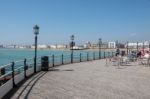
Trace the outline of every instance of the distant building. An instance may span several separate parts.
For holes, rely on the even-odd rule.
[[[47,45],[43,44],[39,45],[37,45],[37,48],[40,49],[47,49],[49,47]]]
[[[87,42],[83,45],[85,49],[86,48],[90,48],[91,47],[91,43],[89,41]]]
[[[56,48],[59,49],[63,49],[67,48],[67,45],[57,45]]]
[[[76,50],[80,50],[87,49],[83,47],[85,46],[80,45],[82,46],[75,46],[72,48]]]
[[[15,45],[6,45],[6,48],[15,48],[17,46]]]
[[[101,46],[101,48],[108,48],[108,42],[103,42]]]
[[[55,49],[57,49],[57,45],[50,45],[50,48]]]
[[[149,46],[149,42],[147,41],[143,42],[136,43],[138,42],[136,42],[132,43],[134,42],[128,43],[128,48],[137,48],[137,43],[139,48],[143,48],[143,44],[144,46],[144,48],[148,48]],[[126,49],[127,48],[127,44],[125,44]]]
[[[116,48],[116,42],[108,42],[108,48]]]
[[[0,45],[0,48],[3,48],[3,45]]]
[[[91,48],[93,48],[93,49],[97,47],[97,44],[91,44]]]

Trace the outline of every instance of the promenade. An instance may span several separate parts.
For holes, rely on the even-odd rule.
[[[17,87],[11,94],[7,95],[7,98],[16,99],[150,99],[150,67],[146,67],[141,65],[137,65],[137,63],[133,63],[129,65],[125,66],[120,66],[120,69],[119,67],[110,65],[106,66],[105,64],[105,60],[103,59],[99,60],[84,62],[72,64],[64,65],[54,68],[54,69],[47,72],[42,71],[33,76],[20,86]]]

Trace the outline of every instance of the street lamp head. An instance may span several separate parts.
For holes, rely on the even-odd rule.
[[[70,35],[72,36],[70,37],[73,42],[74,39],[74,35]]]
[[[99,43],[102,43],[102,39],[100,37],[99,39]]]
[[[37,25],[36,24],[33,28],[34,34],[37,35],[39,34],[39,26]]]

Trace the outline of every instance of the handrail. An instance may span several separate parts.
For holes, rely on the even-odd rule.
[[[11,63],[4,65],[0,66],[0,73],[2,69],[2,71],[4,71],[4,73],[0,75],[1,82],[0,83],[0,88],[3,84],[3,80],[4,80],[8,81],[6,79],[2,79],[8,76],[9,77],[8,75],[10,75],[12,79],[13,85],[14,88],[15,84],[15,78],[16,76],[14,75],[17,75],[21,73],[24,73],[24,79],[28,77],[29,75],[29,71],[27,71],[27,75],[26,72],[27,68],[35,68],[34,67],[34,58],[29,58],[27,59],[15,61]],[[62,53],[54,55],[56,54],[45,55],[49,57],[49,61],[53,67],[59,65],[61,65],[71,63],[71,58],[73,58],[73,63],[74,62],[90,61],[91,60],[99,59],[99,52],[97,51],[92,52],[91,50],[91,52],[87,51],[83,52],[77,52],[73,54],[73,57],[71,56],[72,54],[70,53],[66,53],[64,54]],[[106,58],[114,55],[114,52],[107,52],[109,53],[104,52],[101,57]],[[39,56],[35,59],[37,59],[37,65],[40,66],[41,62],[41,56]],[[31,71],[33,70],[29,69]],[[5,71],[6,71],[7,71],[6,74]],[[6,68],[9,67],[11,68]],[[32,74],[34,73],[33,71]],[[1,83],[2,81],[2,84]]]
[[[25,61],[23,60],[17,60],[19,61],[14,61],[14,63],[17,63]]]
[[[0,66],[0,69],[5,68],[11,65],[11,63],[8,64]]]
[[[8,75],[12,73],[12,71],[9,72],[1,76],[0,75],[0,79],[1,79]]]
[[[93,51],[87,51],[85,52],[75,52],[73,56],[75,59],[79,58],[80,60],[80,57],[82,61],[82,59],[86,59],[87,57],[87,61],[89,59],[93,59],[93,60],[98,58],[98,53],[100,52],[96,51],[92,52]],[[61,53],[56,55],[53,54],[47,55],[49,57],[50,61],[50,62],[54,62],[50,59],[53,59],[53,57],[55,62],[59,62],[59,59],[61,63],[61,58],[63,61],[66,61],[66,59],[70,59],[71,57],[71,53],[64,53],[66,54]],[[19,60],[14,62],[15,66],[15,70],[17,70],[24,67],[24,64],[18,64],[19,63],[24,62],[24,60]],[[28,65],[28,66],[35,65],[31,62],[34,62],[34,58],[29,58],[26,60]],[[115,53],[114,52],[110,52],[106,53],[104,51],[105,56],[103,56],[104,58],[107,57],[111,56]],[[8,67],[11,67],[12,65],[12,63],[11,63],[4,65],[0,66],[0,69]],[[41,56],[38,56],[37,59],[40,60],[41,58]],[[63,59],[62,59],[62,55],[63,55]],[[37,63],[39,63],[40,64],[38,60]],[[0,76],[1,78],[3,75]],[[82,55],[79,54],[83,53],[82,54]],[[113,54],[108,54],[111,53]],[[18,65],[16,65],[17,63]],[[12,71],[11,69],[10,71]],[[5,73],[4,75],[6,75]]]
[[[13,70],[16,71],[24,67],[25,66],[21,66],[15,69]]]

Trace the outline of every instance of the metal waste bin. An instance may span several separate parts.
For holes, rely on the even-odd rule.
[[[41,63],[42,67],[41,65],[41,70],[46,71],[48,71],[49,67],[49,57],[48,56],[44,56],[42,57],[41,58]]]
[[[125,56],[125,51],[121,51],[121,56]]]

